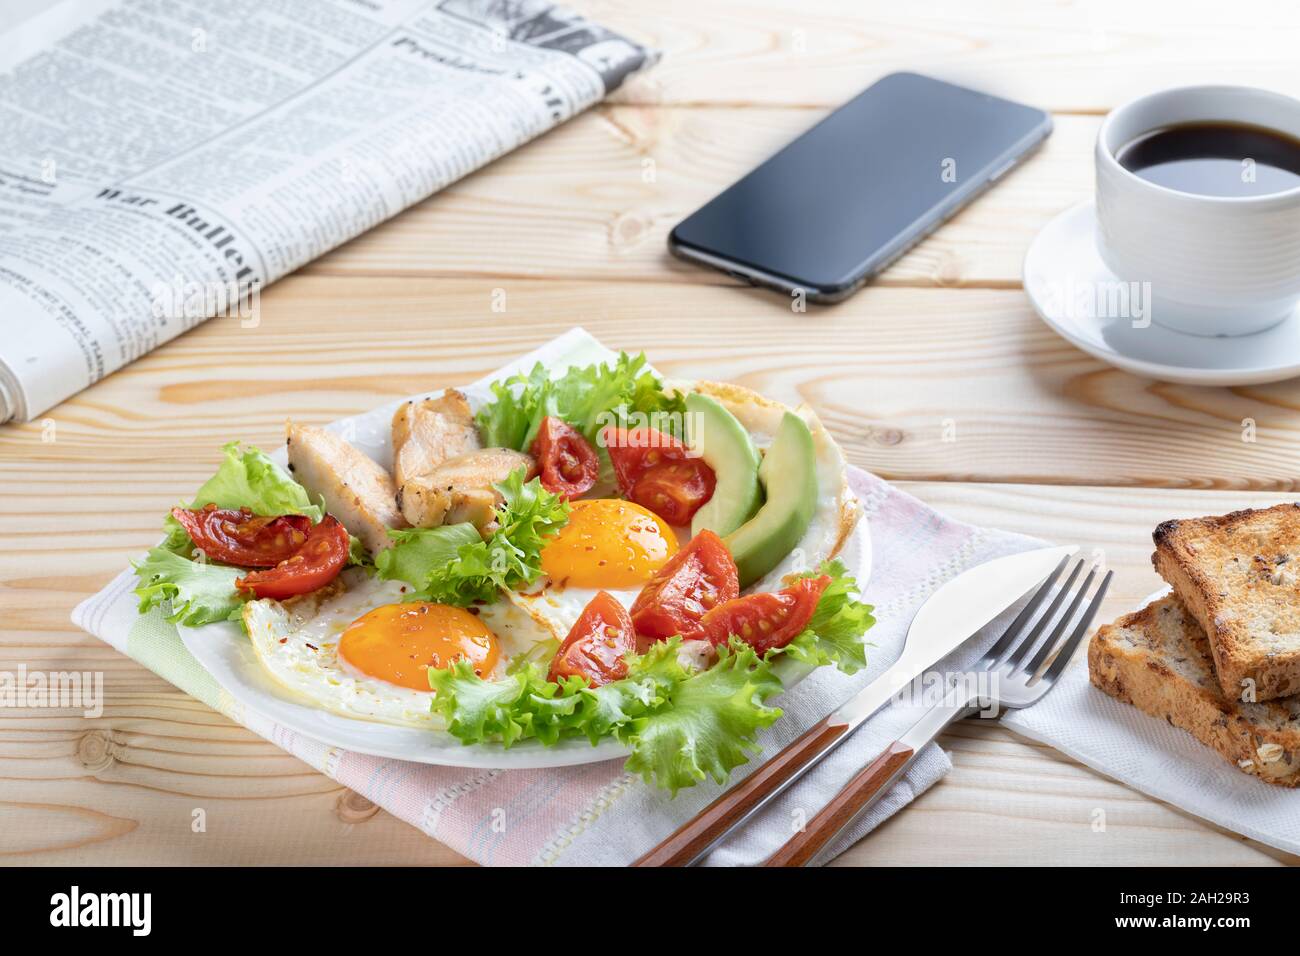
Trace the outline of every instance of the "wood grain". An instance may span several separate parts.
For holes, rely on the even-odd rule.
[[[1018,291],[1009,290],[869,288],[838,307],[793,314],[778,297],[756,290],[655,283],[618,284],[480,279],[415,279],[296,276],[263,295],[260,326],[243,330],[236,321],[212,321],[61,406],[41,421],[0,432],[0,466],[19,478],[33,462],[65,462],[71,472],[116,462],[141,462],[139,481],[152,488],[178,466],[212,467],[219,445],[233,436],[267,446],[280,442],[285,416],[320,423],[415,392],[472,380],[580,322],[613,347],[648,350],[651,360],[670,376],[732,380],[791,404],[812,403],[854,462],[889,478],[1249,489],[1295,491],[1300,453],[1300,381],[1228,390],[1168,385],[1139,379],[1086,357],[1041,324]],[[13,503],[1,503],[34,536],[45,524]],[[491,312],[494,288],[505,289],[507,312]]]
[[[664,47],[665,61],[598,108],[327,256],[265,293],[257,329],[211,321],[52,411],[43,421],[0,431],[0,668],[91,669],[105,674],[106,712],[95,720],[57,711],[5,711],[0,730],[0,861],[15,863],[459,864],[463,860],[71,626],[67,614],[156,538],[161,514],[208,476],[226,439],[276,443],[285,415],[320,423],[396,397],[473,379],[576,324],[615,346],[644,350],[668,374],[736,380],[787,402],[809,401],[820,412],[852,458],[956,517],[1096,549],[1117,574],[1102,617],[1127,612],[1160,584],[1149,564],[1150,530],[1160,519],[1272,504],[1295,492],[1300,451],[1300,385],[1213,390],[1155,384],[1109,369],[1075,351],[1038,323],[1018,289],[1023,250],[1045,221],[1091,193],[1091,144],[1102,114],[1128,96],[1181,82],[1247,82],[1299,93],[1300,7],[1278,0],[1230,8],[1216,2],[973,0],[902,4],[871,0],[662,0],[596,0],[578,5],[610,26]],[[670,260],[663,246],[670,225],[875,78],[898,68],[925,71],[1055,110],[1056,131],[1043,150],[843,306],[794,314],[782,300]],[[943,736],[955,770],[836,863],[1270,864],[1300,862],[1153,801],[995,725],[963,722]],[[495,289],[506,292],[506,312],[491,311]],[[194,810],[205,810],[206,832],[193,832]]]
[[[812,0],[796,4],[772,0],[666,0],[649,6],[632,0],[597,0],[578,5],[610,26],[665,50],[663,62],[615,95],[617,100],[655,106],[685,104],[836,106],[882,74],[909,69],[985,88],[989,92],[1027,101],[1057,112],[1103,112],[1131,96],[1165,87],[1197,83],[1230,83],[1266,86],[1294,94],[1300,87],[1293,56],[1300,36],[1300,10],[1285,0],[1265,0],[1243,8],[1208,0],[1128,2],[1124,0],[934,0],[901,4],[878,0]]]
[[[501,278],[598,279],[613,282],[668,280],[678,284],[734,285],[723,274],[682,264],[669,256],[665,242],[671,227],[826,114],[824,109],[602,107],[573,121],[307,266],[303,271],[315,275],[495,276]],[[877,282],[884,285],[1019,288],[1023,255],[1036,232],[1057,213],[1091,196],[1093,181],[1092,145],[1101,119],[1090,116],[1059,116],[1054,133],[1036,154],[887,270]]]

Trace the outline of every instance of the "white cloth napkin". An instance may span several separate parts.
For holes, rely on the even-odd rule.
[[[1265,783],[1242,772],[1186,732],[1099,691],[1089,683],[1086,662],[1081,654],[1055,687],[1042,701],[1027,709],[1009,714],[1002,719],[1014,732],[1049,745],[1092,768],[1149,795],[1233,831],[1288,852],[1300,854],[1300,791]]]

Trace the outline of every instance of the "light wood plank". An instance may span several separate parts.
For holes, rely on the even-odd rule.
[[[753,290],[651,283],[601,284],[502,279],[350,279],[302,276],[290,278],[263,296],[261,325],[245,330],[232,320],[214,320],[83,393],[38,422],[0,431],[5,469],[24,461],[68,461],[70,475],[110,460],[139,462],[141,480],[152,487],[179,466],[211,463],[221,442],[235,437],[267,446],[279,442],[285,416],[321,423],[412,393],[472,380],[580,322],[613,347],[646,351],[663,372],[685,378],[710,377],[739,382],[790,404],[807,401],[817,408],[854,462],[891,478],[1294,490],[1300,445],[1300,381],[1232,390],[1176,386],[1147,382],[1091,360],[1045,328],[1017,291],[870,288],[837,307],[792,314],[779,297]],[[493,289],[506,292],[507,312],[492,313]],[[16,503],[0,503],[0,509],[19,513]],[[39,540],[40,520],[26,528]]]
[[[576,119],[307,266],[306,274],[596,278],[613,282],[657,280],[734,286],[724,274],[680,263],[667,252],[667,235],[674,225],[821,118],[823,109],[695,109],[606,106]],[[1056,214],[1093,194],[1092,144],[1100,121],[1097,117],[1060,116],[1053,134],[1039,152],[884,272],[877,281],[883,285],[1019,287],[1023,256],[1036,232]]]
[[[1300,10],[1285,0],[1263,0],[1244,8],[1211,0],[1133,3],[1126,0],[948,0],[902,3],[885,0],[809,0],[796,4],[770,0],[718,0],[704,4],[688,0],[666,0],[650,5],[630,0],[592,0],[579,6],[606,24],[665,50],[664,61],[615,95],[618,100],[648,104],[837,105],[881,75],[900,70],[921,71],[1056,111],[1104,112],[1129,97],[1171,85],[1227,83],[1267,86],[1295,94],[1300,88],[1293,57],[1300,38]]]

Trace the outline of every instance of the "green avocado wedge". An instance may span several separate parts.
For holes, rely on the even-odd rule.
[[[807,530],[816,510],[818,494],[817,471],[813,438],[807,423],[795,413],[786,412],[773,441],[766,453],[759,469],[759,479],[766,495],[765,503],[752,518],[724,539],[737,565],[741,588],[745,588],[771,571],[795,548]]]
[[[748,432],[727,408],[711,397],[691,392],[686,398],[686,433],[688,446],[699,453],[716,475],[716,486],[712,497],[695,514],[691,524],[692,537],[706,528],[724,537],[741,527],[757,512],[763,501],[759,480],[759,471],[762,460]]]

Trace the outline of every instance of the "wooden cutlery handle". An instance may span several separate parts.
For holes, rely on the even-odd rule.
[[[835,797],[810,820],[803,831],[795,834],[786,844],[763,864],[768,867],[803,867],[872,800],[913,755],[913,749],[900,741],[895,741],[870,764],[853,777]]]
[[[723,794],[699,814],[631,865],[637,867],[686,865],[766,798],[796,776],[800,770],[849,730],[849,726],[827,717],[806,731],[737,785]]]

